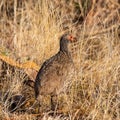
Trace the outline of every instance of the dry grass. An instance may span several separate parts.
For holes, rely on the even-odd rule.
[[[53,55],[58,51],[59,47],[59,38],[65,31],[66,25],[72,33],[78,35],[79,42],[77,50],[77,54],[74,60],[75,63],[76,73],[72,83],[69,87],[69,94],[65,93],[56,99],[55,97],[55,102],[57,101],[57,108],[55,112],[55,117],[48,116],[48,111],[44,113],[40,113],[42,120],[107,120],[120,120],[120,49],[119,51],[120,43],[120,39],[117,32],[114,32],[114,28],[106,32],[106,29],[103,25],[100,29],[100,34],[97,34],[93,36],[91,35],[94,31],[97,26],[93,25],[89,31],[90,35],[88,33],[86,38],[86,26],[84,25],[78,26],[74,23],[71,22],[74,15],[74,5],[71,1],[65,4],[64,0],[60,0],[60,4],[54,1],[41,0],[37,0],[26,1],[21,4],[19,3],[18,8],[17,6],[18,2],[11,0],[9,1],[5,0],[0,2],[0,18],[1,16],[0,25],[0,53],[9,56],[18,62],[25,62],[29,60],[35,62],[40,65],[48,58]],[[34,107],[34,112],[29,111],[30,107],[34,100],[32,100],[34,93],[32,87],[26,90],[26,86],[23,85],[23,81],[29,78],[22,69],[15,68],[0,61],[1,62],[0,69],[0,119],[3,120],[35,120],[37,115],[38,114],[32,114],[36,112],[39,114],[37,108]],[[9,98],[15,94],[19,94],[28,95],[26,103],[21,109],[28,109],[24,112],[20,113],[11,113],[5,108],[9,106]],[[49,107],[50,102],[45,97],[43,108]],[[82,11],[81,16],[84,16],[84,14],[82,6],[79,1],[80,8]],[[120,23],[116,22],[115,21],[114,25],[119,25]],[[8,92],[6,100],[4,100]],[[101,33],[103,29],[104,33]],[[14,8],[14,12],[12,11]]]

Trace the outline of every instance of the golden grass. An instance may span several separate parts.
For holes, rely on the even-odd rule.
[[[10,57],[15,59],[19,63],[23,63],[29,60],[35,62],[40,65],[48,58],[53,55],[58,51],[59,47],[59,38],[65,31],[61,23],[67,24],[70,30],[73,34],[76,33],[79,35],[79,42],[77,51],[77,55],[74,60],[76,69],[77,71],[74,78],[72,83],[69,87],[69,94],[65,93],[57,98],[57,103],[58,108],[56,110],[55,117],[52,117],[47,114],[48,112],[43,113],[41,119],[46,120],[75,120],[79,119],[86,120],[120,120],[120,49],[119,51],[120,43],[119,38],[116,34],[112,28],[110,32],[103,27],[100,31],[100,35],[95,33],[95,25],[88,33],[86,38],[86,26],[82,26],[79,32],[78,27],[70,23],[69,13],[65,8],[61,9],[53,2],[45,0],[39,0],[35,3],[32,1],[25,1],[19,9],[16,6],[17,2],[13,2],[12,0],[10,2],[12,7],[15,11],[12,16],[7,17],[6,13],[2,9],[0,14],[2,18],[0,21],[0,38],[1,48],[4,47],[8,50],[3,52]],[[6,65],[5,66],[1,65],[0,80],[0,90],[5,93],[6,92],[10,92],[8,99],[15,94],[26,94],[25,88],[22,83],[26,78],[26,76],[23,70]],[[2,99],[6,96],[0,94],[0,119],[3,120],[32,120],[36,119],[36,115],[29,112],[29,110],[25,113],[11,113],[7,110],[5,106],[9,104]],[[32,88],[26,92],[29,94],[29,99],[25,106],[28,109],[32,106],[28,105],[30,101],[34,95]],[[22,68],[26,68],[26,64],[22,66],[11,60],[10,64]],[[50,106],[49,105],[49,101],[44,99],[46,107]],[[38,70],[38,66],[34,65],[31,66]],[[1,58],[3,61],[7,61],[0,55]],[[68,17],[67,22],[63,20]],[[0,5],[1,6],[5,3],[1,2]],[[30,64],[27,64],[27,67],[30,67]],[[4,2],[10,3],[5,0]],[[37,108],[34,108],[36,112]],[[56,9],[53,8],[56,7]]]

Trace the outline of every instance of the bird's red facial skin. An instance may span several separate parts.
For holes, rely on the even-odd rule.
[[[69,41],[74,42],[76,41],[76,38],[71,35],[69,35],[68,38]]]

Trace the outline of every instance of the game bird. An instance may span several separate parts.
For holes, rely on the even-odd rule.
[[[74,71],[74,64],[72,59],[71,50],[71,44],[77,41],[77,39],[70,34],[64,34],[60,39],[60,48],[57,54],[56,54],[47,60],[42,64],[42,66],[39,71],[36,77],[34,87],[35,94],[35,98],[38,99],[39,95],[50,95],[51,97],[51,102],[52,100],[52,96],[59,94],[61,92],[62,92],[64,85],[65,87],[66,82]]]

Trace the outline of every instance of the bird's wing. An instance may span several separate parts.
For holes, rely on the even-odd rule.
[[[59,68],[61,65],[59,61],[60,61],[59,58],[59,54],[56,54],[56,55],[45,61],[42,65],[37,75],[36,80],[37,81],[41,81],[39,80],[43,79],[47,77],[48,79],[49,74],[55,74],[56,69],[60,69]]]

